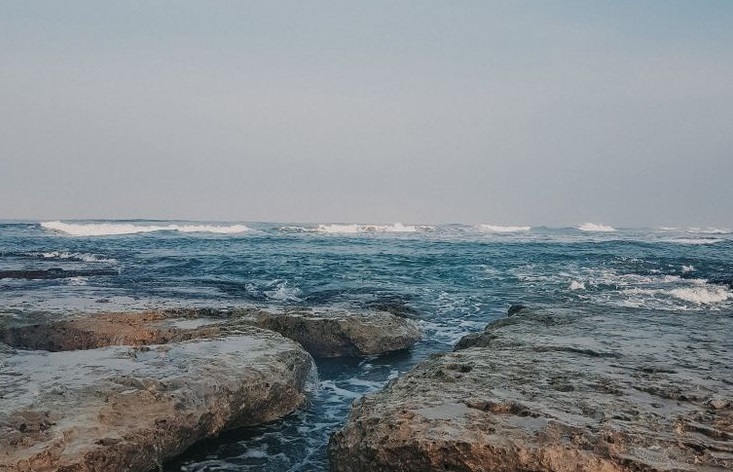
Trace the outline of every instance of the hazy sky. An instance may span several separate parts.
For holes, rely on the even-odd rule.
[[[733,1],[393,1],[58,1],[0,0],[0,218],[161,218],[260,221],[535,224],[562,225],[591,221],[618,226],[693,225],[733,227]]]

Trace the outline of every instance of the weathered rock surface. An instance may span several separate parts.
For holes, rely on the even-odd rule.
[[[420,338],[421,332],[412,322],[385,312],[364,313],[296,311],[276,314],[258,310],[176,309],[137,313],[113,313],[56,320],[30,325],[6,326],[0,330],[0,471],[146,471],[182,452],[198,440],[218,435],[225,429],[271,421],[292,412],[304,400],[303,389],[313,361],[303,347],[317,356],[343,356],[376,354],[408,347]]]
[[[0,341],[19,348],[55,351],[96,348],[114,345],[142,345],[178,342],[190,339],[220,336],[247,326],[253,326],[277,332],[300,343],[312,356],[320,357],[359,356],[379,354],[408,348],[421,339],[422,334],[419,328],[411,321],[387,312],[352,312],[328,310],[302,310],[277,313],[252,309],[219,310],[215,309],[172,309],[138,313],[113,313],[0,329]]]
[[[239,318],[256,326],[277,332],[300,343],[309,352],[316,357],[361,356],[385,353],[408,348],[421,339],[422,335],[421,330],[411,321],[387,312],[373,312],[359,313],[340,311],[302,311],[274,313],[262,311],[252,311]]]
[[[0,471],[147,471],[181,452],[198,440],[216,435],[226,429],[270,421],[288,414],[302,403],[304,386],[312,366],[312,358],[299,345],[275,333],[251,327],[243,327],[225,337],[218,336],[147,347],[113,347],[57,352],[0,349]]]
[[[573,471],[599,472],[642,471],[733,471],[733,315],[711,312],[705,321],[682,316],[666,317],[660,322],[655,313],[632,312],[597,315],[574,312],[544,312],[520,309],[511,317],[489,324],[486,331],[462,339],[455,352],[434,356],[378,393],[357,401],[344,428],[332,436],[329,448],[332,471]]]

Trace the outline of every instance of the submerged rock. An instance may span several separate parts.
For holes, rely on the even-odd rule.
[[[660,323],[653,313],[632,312],[604,316],[574,312],[552,312],[523,309],[488,325],[485,331],[462,339],[455,352],[435,356],[388,385],[386,389],[357,401],[344,428],[332,436],[328,450],[333,471],[429,471],[438,470],[483,471],[578,471],[595,472],[733,470],[733,364],[733,317],[713,312],[703,321],[684,316]]]
[[[0,349],[0,471],[148,471],[182,452],[196,441],[215,436],[226,429],[269,422],[289,413],[302,404],[304,386],[312,366],[312,359],[299,345],[273,332],[245,327],[228,336],[141,347],[118,346],[57,352]]]

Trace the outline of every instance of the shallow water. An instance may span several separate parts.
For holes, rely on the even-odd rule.
[[[63,268],[69,270],[114,268],[119,275],[42,280],[0,279],[0,322],[21,323],[48,316],[63,316],[70,313],[128,310],[166,306],[252,306],[280,308],[294,306],[336,306],[342,308],[388,308],[408,312],[425,330],[426,338],[411,351],[369,359],[318,360],[319,380],[313,383],[308,406],[279,423],[227,433],[222,439],[201,444],[174,463],[168,464],[167,470],[205,471],[224,470],[327,470],[326,445],[329,434],[343,422],[353,399],[375,390],[433,352],[448,350],[458,338],[505,314],[511,303],[588,310],[621,320],[631,312],[660,323],[674,323],[675,317],[699,317],[702,331],[707,314],[733,313],[733,235],[729,230],[710,228],[614,229],[602,224],[584,224],[577,228],[458,226],[289,224],[146,221],[87,221],[83,222],[8,222],[0,224],[0,270]]]

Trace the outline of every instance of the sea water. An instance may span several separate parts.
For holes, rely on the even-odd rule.
[[[61,268],[67,270],[112,269],[117,275],[40,280],[0,279],[0,322],[22,322],[80,312],[127,311],[165,307],[330,307],[359,310],[389,309],[413,318],[425,331],[425,339],[410,350],[377,357],[317,360],[318,376],[310,383],[307,405],[283,420],[262,426],[231,431],[216,440],[202,442],[165,468],[170,471],[328,471],[326,448],[329,435],[344,422],[352,402],[367,393],[375,391],[432,353],[449,350],[460,337],[504,316],[511,303],[547,308],[558,307],[597,312],[622,324],[625,316],[640,311],[657,323],[671,322],[677,317],[695,317],[704,330],[706,317],[733,313],[733,233],[730,228],[672,228],[622,229],[595,222],[564,228],[495,225],[335,224],[292,224],[156,221],[23,221],[0,223],[0,271]]]

